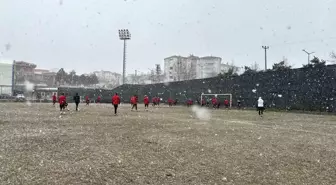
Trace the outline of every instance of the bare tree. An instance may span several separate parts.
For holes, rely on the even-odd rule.
[[[250,68],[255,71],[258,71],[260,69],[258,63],[256,62],[254,62],[251,66]]]

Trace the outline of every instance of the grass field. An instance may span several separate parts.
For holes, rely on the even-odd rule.
[[[59,111],[50,104],[33,104],[29,106],[24,103],[1,103],[0,108],[0,184],[156,184],[306,184],[336,184],[336,116],[328,116],[284,113],[278,112],[266,112],[263,118],[258,117],[256,111],[220,110],[208,110],[212,118],[207,121],[198,119],[190,109],[185,107],[169,107],[153,108],[147,113],[140,104],[139,112],[131,112],[129,105],[121,106],[119,116],[113,116],[112,105],[99,105],[81,106],[80,112],[73,112],[74,105],[70,105],[71,111],[60,117]]]

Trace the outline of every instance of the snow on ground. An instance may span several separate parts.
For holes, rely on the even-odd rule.
[[[0,154],[0,184],[335,184],[336,164],[336,116],[330,116],[299,114],[275,112],[266,112],[264,117],[260,118],[255,111],[219,110],[179,107],[167,108],[169,107],[151,108],[147,113],[141,104],[138,112],[130,112],[130,105],[122,105],[118,116],[113,116],[112,106],[106,104],[85,106],[81,103],[79,112],[74,112],[74,105],[70,104],[70,111],[60,117],[58,109],[50,104],[41,104],[31,103],[31,107],[24,103],[9,103],[0,105],[0,137],[1,141]]]

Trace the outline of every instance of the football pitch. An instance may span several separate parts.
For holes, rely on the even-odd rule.
[[[139,105],[139,112],[130,112],[130,105],[121,105],[118,116],[113,115],[112,105],[103,104],[86,106],[81,103],[79,112],[75,112],[73,104],[69,105],[70,111],[60,117],[59,109],[50,104],[0,103],[0,184],[156,184],[285,184],[336,184],[336,116],[300,114],[281,112],[266,112],[263,118],[259,118],[256,111],[228,110],[197,110],[196,114],[192,108],[163,106],[159,108],[150,107],[148,112],[144,111],[143,105]],[[206,119],[208,114],[211,119]]]

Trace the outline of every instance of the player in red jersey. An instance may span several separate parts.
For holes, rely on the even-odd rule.
[[[135,95],[133,96],[132,96],[130,101],[132,106],[132,109],[131,109],[133,112],[134,107],[137,112],[137,96]]]
[[[149,97],[146,95],[145,94],[144,99],[145,110],[148,110],[149,101]]]
[[[114,107],[114,110],[116,116],[117,114],[117,110],[118,106],[120,103],[120,98],[116,92],[115,94],[112,98],[112,103]]]
[[[192,99],[188,99],[187,102],[187,107],[190,107],[193,103]]]
[[[156,101],[158,106],[160,105],[161,98],[157,97]]]
[[[101,99],[101,96],[98,96],[97,99],[97,103],[100,103]]]
[[[59,98],[58,97],[60,109],[61,113],[62,115],[62,113],[65,109],[66,105],[66,96],[64,94],[63,92]]]
[[[168,104],[170,108],[173,104],[173,101],[170,97],[168,100]]]
[[[156,106],[156,97],[153,97],[152,100],[152,105],[155,106]]]
[[[54,107],[57,100],[56,93],[54,93],[52,97],[53,105]]]
[[[202,98],[201,105],[202,107],[206,105],[206,101],[205,98]]]
[[[229,102],[226,98],[224,101],[224,105],[227,110],[229,107]]]
[[[89,96],[87,96],[85,97],[86,103],[87,107],[88,106],[90,102]]]
[[[213,97],[211,101],[213,106],[213,108],[217,108],[217,98],[215,97]]]

